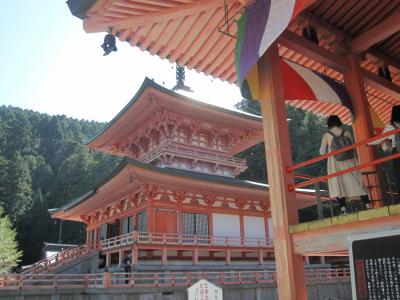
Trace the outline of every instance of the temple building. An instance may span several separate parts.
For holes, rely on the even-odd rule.
[[[104,181],[80,197],[51,212],[53,218],[83,222],[87,225],[87,248],[100,251],[100,267],[117,266],[126,256],[131,254],[133,265],[152,262],[165,265],[174,262],[197,264],[204,262],[218,262],[229,265],[241,261],[263,264],[265,260],[273,260],[273,238],[267,185],[235,178],[247,168],[245,160],[234,155],[263,141],[261,117],[218,107],[191,99],[163,87],[146,78],[136,95],[108,125],[86,145],[91,149],[123,157],[122,162]],[[315,196],[312,190],[298,190],[297,199],[299,208],[315,204]]]

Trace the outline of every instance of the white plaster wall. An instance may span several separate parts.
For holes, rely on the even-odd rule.
[[[236,237],[240,238],[240,221],[239,216],[235,215],[225,214],[214,213],[212,214],[213,222],[213,236],[218,237]],[[225,242],[222,240],[217,242],[222,244]],[[241,242],[240,241],[239,238],[237,243]]]
[[[264,219],[263,217],[245,216],[244,217],[244,227],[245,239],[246,237],[245,243],[249,245],[253,244],[256,245],[258,244],[258,240],[255,239],[265,239],[265,228]]]
[[[260,238],[265,239],[265,228],[264,219],[263,217],[245,216],[244,217],[244,227],[245,237],[248,238]]]

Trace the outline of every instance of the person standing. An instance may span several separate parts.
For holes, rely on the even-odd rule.
[[[125,283],[127,284],[129,283],[129,279],[131,274],[131,264],[132,258],[131,260],[131,255],[126,255],[122,261],[122,264],[124,268],[124,272],[128,274],[124,275],[126,276]]]
[[[358,171],[355,171],[328,179],[329,193],[331,198],[335,198],[338,200],[342,213],[346,215],[346,198],[353,197],[360,197],[366,209],[371,208],[370,200],[364,186],[363,188],[361,173]],[[331,115],[327,121],[328,131],[323,135],[320,150],[320,154],[323,155],[332,151],[336,150],[333,144],[337,144],[338,139],[349,141],[352,145],[354,142],[353,138],[350,132],[342,128],[342,123],[340,119],[337,115]],[[354,150],[350,150],[348,155],[344,154],[332,156],[328,157],[327,166],[327,173],[331,174],[354,167],[358,164],[358,162],[354,154]]]
[[[400,133],[396,133],[385,138],[375,141],[371,143],[373,145],[380,144],[381,148],[385,153],[389,155],[397,153],[400,153]],[[400,105],[396,105],[392,107],[391,118],[390,123],[386,125],[382,133],[384,133],[395,130],[395,129],[400,128]],[[392,176],[394,177],[397,192],[400,192],[400,157],[391,161]]]

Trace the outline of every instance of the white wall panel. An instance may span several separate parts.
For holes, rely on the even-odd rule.
[[[248,238],[260,238],[265,239],[265,228],[264,219],[263,217],[245,216],[244,217],[244,227],[245,237]]]
[[[235,215],[225,214],[212,213],[213,223],[213,235],[217,237],[240,237],[240,221],[239,216]]]

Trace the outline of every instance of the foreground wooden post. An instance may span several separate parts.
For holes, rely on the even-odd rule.
[[[108,252],[106,254],[106,267],[110,267],[111,265],[111,254],[112,253]]]
[[[198,257],[198,249],[195,247],[193,250],[193,265],[198,265],[199,260]]]
[[[265,264],[264,263],[264,253],[261,249],[258,254],[258,261],[259,265]]]
[[[132,265],[137,265],[138,261],[139,250],[138,249],[137,245],[133,245],[132,250],[132,254],[131,252],[132,258]]]
[[[228,248],[225,252],[225,263],[226,265],[230,265],[231,263],[231,252]]]
[[[307,293],[302,256],[294,254],[293,242],[289,230],[289,225],[298,223],[298,217],[295,192],[289,192],[288,185],[294,183],[293,177],[286,172],[286,167],[292,165],[290,143],[282,77],[280,66],[280,59],[276,43],[263,56],[258,62],[260,86],[260,103],[262,114],[269,187],[269,194],[271,209],[275,254],[276,268],[279,299],[284,300],[307,299]]]
[[[104,272],[103,275],[103,287],[105,288],[109,288],[111,285],[111,274],[108,272]]]
[[[364,80],[361,73],[361,69],[358,58],[353,55],[349,55],[349,59],[350,70],[344,74],[344,82],[347,90],[351,96],[354,112],[353,128],[355,140],[356,142],[371,138],[374,134],[374,130],[370,113],[368,100],[366,93]],[[360,163],[367,163],[373,161],[376,155],[371,147],[361,147],[357,149]],[[379,182],[379,178],[377,174],[370,177],[370,182],[373,187],[370,190],[373,200],[382,199],[382,196]],[[377,167],[373,166],[363,171],[368,171],[375,172]],[[381,202],[376,203],[372,203],[377,207],[383,206]]]
[[[168,255],[167,249],[168,248],[164,247],[162,249],[162,264],[165,265],[167,264],[168,257],[167,253]]]

